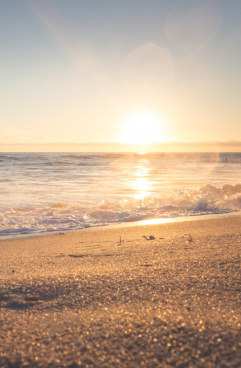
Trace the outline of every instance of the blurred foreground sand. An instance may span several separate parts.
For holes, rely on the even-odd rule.
[[[0,246],[0,276],[1,280],[0,299],[0,367],[231,367],[241,367],[241,283],[240,271],[241,249],[241,217],[218,219],[157,225],[92,229],[69,233],[10,241],[1,241]],[[150,240],[143,239],[152,235],[156,239]]]

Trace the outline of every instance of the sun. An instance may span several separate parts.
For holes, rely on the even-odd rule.
[[[158,142],[163,141],[163,129],[161,119],[157,116],[150,112],[146,111],[134,113],[125,118],[123,122],[121,135],[120,142],[130,144],[145,145],[152,144]]]

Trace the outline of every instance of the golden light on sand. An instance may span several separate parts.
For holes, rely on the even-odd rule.
[[[161,119],[153,113],[146,111],[141,111],[143,112],[138,112],[130,115],[124,119],[123,128],[121,134],[120,142],[122,143],[142,145],[148,144],[147,145],[162,141],[164,140],[164,135],[163,128]]]

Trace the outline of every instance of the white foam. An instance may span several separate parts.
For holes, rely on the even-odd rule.
[[[153,218],[170,218],[182,216],[219,214],[241,210],[241,184],[235,185],[225,185],[221,187],[216,187],[212,185],[208,185],[204,186],[199,189],[190,189],[175,190],[169,193],[150,196],[142,201],[135,199],[122,201],[102,201],[95,206],[87,206],[57,203],[47,207],[37,207],[30,209],[24,209],[14,208],[2,212],[0,216],[0,236],[33,233],[39,233],[49,231],[60,231],[74,229],[80,229],[88,227],[119,223],[123,222],[136,221]]]

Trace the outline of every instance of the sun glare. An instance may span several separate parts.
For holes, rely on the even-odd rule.
[[[149,112],[140,112],[128,116],[124,121],[123,128],[120,141],[123,143],[132,144],[152,144],[156,142],[163,141],[163,137],[162,124],[160,118]]]

